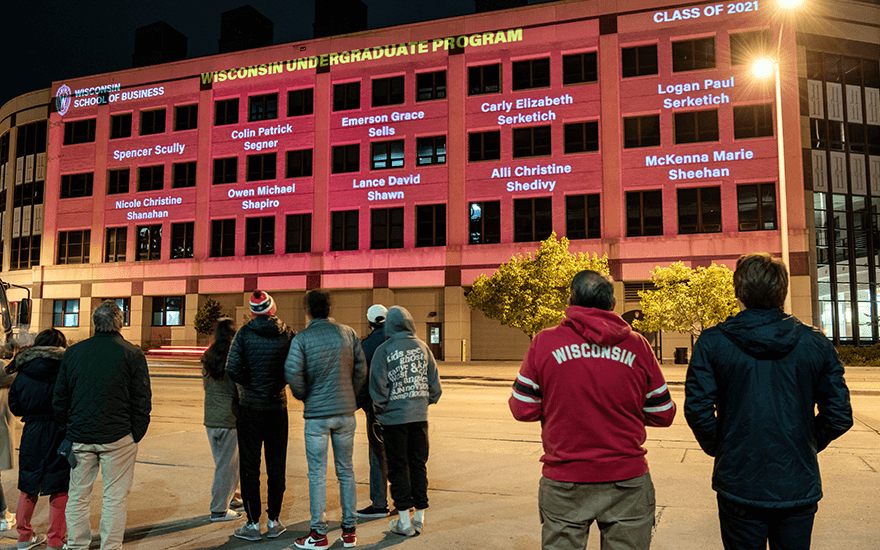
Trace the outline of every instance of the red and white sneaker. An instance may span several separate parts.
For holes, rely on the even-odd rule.
[[[351,548],[355,547],[357,542],[356,531],[356,527],[352,527],[348,528],[344,526],[342,528],[342,535],[339,539],[342,541],[345,548]]]
[[[329,546],[327,537],[312,530],[307,537],[300,538],[295,540],[294,544],[297,548],[309,550],[314,549],[325,549]]]

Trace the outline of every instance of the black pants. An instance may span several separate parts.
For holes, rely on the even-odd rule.
[[[764,550],[769,542],[769,550],[809,550],[811,542],[811,535],[817,503],[789,508],[768,508],[751,506],[734,502],[719,495],[717,499],[722,540],[725,550]]]
[[[239,449],[242,500],[249,522],[259,523],[261,513],[260,479],[261,451],[265,448],[267,479],[267,514],[269,519],[277,520],[280,513],[286,485],[286,460],[288,437],[288,414],[286,409],[278,410],[260,410],[240,406],[237,422],[237,433]]]
[[[395,506],[401,510],[412,508],[421,509],[428,508],[427,486],[428,482],[426,465],[429,452],[427,421],[395,425],[383,425],[385,450],[391,494]]]

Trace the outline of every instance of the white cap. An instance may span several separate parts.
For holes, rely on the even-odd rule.
[[[374,324],[384,322],[385,318],[387,315],[387,309],[383,305],[379,304],[374,304],[368,309],[367,314],[367,318],[369,322]]]

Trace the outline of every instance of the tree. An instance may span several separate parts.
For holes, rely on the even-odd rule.
[[[530,339],[542,329],[557,324],[563,319],[571,281],[575,274],[586,269],[591,269],[605,274],[609,274],[607,255],[579,253],[575,254],[568,251],[569,240],[564,237],[559,241],[554,231],[533,255],[529,253],[525,256],[517,254],[508,262],[499,266],[498,270],[489,277],[482,275],[474,282],[472,289],[466,296],[467,303],[471,309],[479,310],[488,318],[497,320],[503,324],[523,331]]]
[[[210,336],[214,331],[218,320],[223,314],[222,307],[220,303],[209,297],[201,308],[197,311],[194,322],[194,327],[199,335]]]
[[[739,311],[733,288],[733,273],[723,265],[719,266],[713,263],[710,267],[698,267],[695,271],[680,261],[672,264],[668,267],[657,266],[652,273],[651,279],[656,289],[639,292],[643,318],[633,322],[633,327],[640,332],[650,332],[662,330],[686,333],[697,336],[705,329],[718,323]]]

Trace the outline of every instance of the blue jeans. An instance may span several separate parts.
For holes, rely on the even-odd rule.
[[[347,527],[356,527],[356,489],[352,461],[354,436],[356,425],[354,413],[346,415],[340,415],[322,418],[306,418],[304,429],[305,448],[308,465],[310,508],[311,519],[310,524],[311,530],[323,535],[328,532],[326,513],[326,483],[328,440],[332,442],[336,474],[340,489],[340,503],[342,511],[342,526]]]

